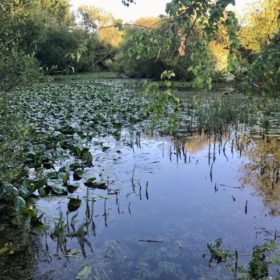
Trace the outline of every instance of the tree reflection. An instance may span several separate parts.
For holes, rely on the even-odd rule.
[[[244,185],[250,185],[254,187],[259,195],[264,199],[264,203],[270,210],[269,215],[274,216],[280,215],[280,169],[280,138],[267,136],[255,139],[249,141],[248,136],[243,137],[243,142],[250,142],[245,151],[245,155],[249,158],[249,162],[244,166],[245,174],[242,179]]]
[[[233,130],[224,135],[216,134],[210,136],[204,133],[193,135],[183,139],[181,138],[174,142],[174,147],[170,152],[170,157],[175,154],[177,159],[185,159],[185,162],[190,162],[191,158],[190,155],[194,155],[204,150],[208,150],[208,164],[210,167],[210,180],[213,181],[213,168],[217,156],[222,155],[226,158],[227,162],[229,159],[228,155],[237,152],[239,157],[243,157],[249,159],[242,168],[243,174],[242,172],[241,185],[244,186],[251,186],[255,189],[257,194],[263,199],[265,206],[269,208],[269,215],[274,216],[280,216],[280,138],[273,136],[264,136],[252,135],[239,131]]]

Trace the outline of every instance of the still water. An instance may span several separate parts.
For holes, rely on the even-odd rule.
[[[185,135],[179,138],[145,134],[136,129],[122,131],[121,136],[117,141],[114,137],[93,138],[90,149],[94,159],[93,167],[86,169],[82,182],[93,177],[98,181],[106,182],[107,190],[93,189],[83,185],[67,197],[49,197],[38,200],[37,207],[45,213],[45,223],[49,225],[48,234],[41,235],[37,260],[38,264],[35,275],[36,279],[234,279],[233,274],[227,271],[224,265],[211,262],[207,244],[221,238],[225,248],[238,251],[240,264],[247,264],[254,245],[262,244],[268,239],[278,239],[280,206],[279,201],[280,184],[278,171],[280,151],[280,140],[276,137],[263,137],[254,132],[244,133],[244,128],[232,129],[224,135],[208,137],[205,133]],[[78,203],[74,208],[69,205],[70,198]],[[271,273],[276,275],[277,267],[271,266]]]
[[[180,92],[186,107],[182,113],[182,125],[174,137],[147,130],[149,122],[144,111],[148,101],[137,95],[141,88],[141,81],[124,79],[97,79],[90,77],[78,77],[65,81],[43,85],[29,91],[23,90],[20,95],[12,94],[8,108],[10,113],[23,112],[16,120],[25,119],[22,131],[32,128],[25,145],[32,157],[26,164],[29,170],[28,179],[31,183],[38,179],[47,177],[43,190],[53,183],[54,194],[63,191],[65,195],[46,195],[32,194],[43,225],[38,224],[31,228],[28,221],[21,228],[9,224],[0,224],[0,279],[146,279],[249,279],[248,269],[254,247],[264,245],[268,239],[279,243],[280,233],[280,162],[279,99],[239,94],[227,88],[212,93]],[[269,276],[277,277],[279,268],[260,254],[260,263],[269,268]],[[80,168],[82,149],[86,151],[86,164]],[[71,175],[66,183],[59,177],[63,172]],[[61,185],[55,190],[57,180]]]

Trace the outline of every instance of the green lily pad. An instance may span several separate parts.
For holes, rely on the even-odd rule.
[[[84,173],[82,169],[78,169],[74,171],[73,176],[74,180],[78,180],[82,179]]]
[[[70,170],[73,171],[78,170],[76,169],[82,168],[82,165],[79,163],[75,162],[71,164],[70,165]]]
[[[97,178],[93,177],[88,179],[83,183],[88,187],[93,187],[94,183],[94,182],[96,179]]]
[[[76,249],[69,249],[66,251],[68,257],[69,256],[75,256],[81,253],[81,251]]]
[[[95,179],[96,178],[92,178],[90,179],[89,179],[84,183],[87,187],[92,188],[100,189],[105,190],[108,188],[105,182],[96,182],[94,181]],[[92,179],[93,179],[94,179],[93,181]]]
[[[59,172],[58,174],[58,178],[63,180],[64,187],[65,186],[69,185],[68,184],[69,177],[69,173],[67,172]]]
[[[92,165],[92,162],[93,158],[91,153],[89,152],[91,151],[85,150],[82,153],[81,158],[85,165],[89,167],[93,166]]]
[[[59,195],[63,195],[68,193],[65,187],[64,186],[63,180],[61,179],[48,179],[47,184],[48,187],[51,188],[52,192]]]
[[[90,278],[92,271],[92,270],[91,266],[87,265],[83,267],[79,270],[79,271],[76,277],[76,280],[86,280]]]
[[[49,179],[57,179],[58,177],[58,173],[55,171],[51,171],[46,173],[46,177]]]
[[[77,210],[81,205],[82,201],[79,199],[75,198],[71,198],[68,204],[68,210],[69,212],[73,212]]]
[[[80,184],[78,183],[74,183],[69,185],[68,184],[67,188],[70,193],[72,193],[77,190],[80,186]]]
[[[26,206],[26,202],[22,197],[18,196],[16,196],[14,200],[15,209],[18,211]]]
[[[46,188],[42,188],[44,187],[38,189],[38,190],[40,197],[45,197],[47,194]]]

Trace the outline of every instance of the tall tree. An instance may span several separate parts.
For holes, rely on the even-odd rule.
[[[120,45],[122,38],[123,32],[117,27],[121,25],[121,21],[114,18],[112,14],[105,11],[99,8],[91,6],[82,6],[79,8],[79,12],[82,18],[82,22],[83,26],[88,33],[91,33],[97,31],[97,34],[101,41],[111,46],[116,47]]]
[[[280,27],[280,0],[262,0],[251,5],[245,16],[243,20],[243,26],[238,34],[239,39],[243,48],[251,50],[254,53],[260,53],[263,46],[267,45],[271,37],[277,32]]]

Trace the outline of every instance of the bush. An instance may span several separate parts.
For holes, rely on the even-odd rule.
[[[263,50],[260,55],[252,65],[251,77],[254,83],[258,83],[261,88],[266,91],[270,91],[273,89],[280,89],[280,29],[277,34],[273,37],[269,43]]]
[[[4,91],[9,91],[13,87],[17,85],[24,84],[29,84],[39,79],[40,73],[39,68],[39,64],[35,57],[32,55],[27,54],[17,48],[17,46],[10,49],[2,48],[2,51],[0,51],[0,89]]]
[[[45,31],[44,38],[38,45],[38,50],[36,56],[40,63],[45,69],[51,73],[62,72],[66,70],[71,61],[71,59],[66,55],[79,47],[79,41],[73,32],[70,31],[64,27],[61,27],[53,29],[49,29]]]
[[[195,86],[201,87],[202,80],[209,80],[211,75],[210,70],[214,69],[214,63],[211,54],[202,38],[200,38],[199,28],[194,29],[192,36],[189,37],[186,48],[186,52],[181,50],[180,54],[180,37],[172,31],[162,33],[161,28],[166,31],[166,27],[163,26],[158,29],[148,30],[148,31],[142,28],[133,28],[126,30],[126,35],[117,55],[115,57],[112,67],[113,71],[121,72],[130,77],[143,78],[154,78],[158,79],[163,71],[167,69],[174,71],[177,79],[183,79],[186,81],[194,81]],[[197,67],[190,67],[194,65],[194,60]],[[200,73],[202,69],[204,73]]]

